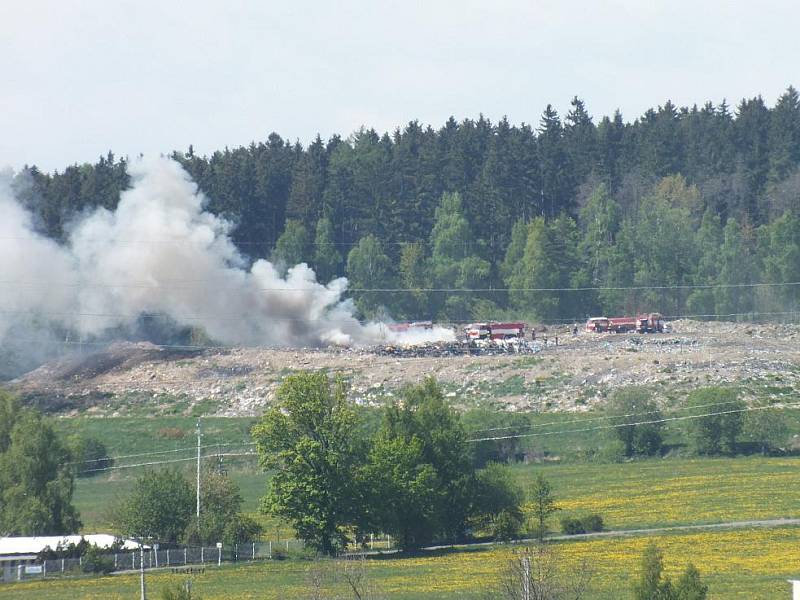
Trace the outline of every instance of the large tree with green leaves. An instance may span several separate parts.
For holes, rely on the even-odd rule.
[[[336,246],[333,226],[331,220],[326,217],[318,219],[316,226],[316,232],[314,242],[313,265],[317,276],[317,280],[324,283],[328,283],[332,279],[338,274],[341,267],[342,257]]]
[[[10,394],[0,391],[0,535],[49,535],[75,533],[81,525],[78,513],[72,504],[74,485],[74,470],[70,462],[73,457],[51,425],[36,411],[22,408]]]
[[[346,269],[346,273],[354,292],[356,305],[364,315],[372,317],[380,307],[384,306],[391,297],[389,293],[381,290],[391,285],[391,263],[379,239],[372,234],[360,239],[357,246],[353,247],[348,254]]]
[[[612,396],[609,403],[608,412],[612,418],[613,432],[617,439],[621,442],[624,455],[628,457],[639,455],[649,456],[657,454],[661,451],[662,443],[662,427],[660,411],[650,392],[646,388],[636,387],[618,389]]]
[[[301,372],[287,377],[278,389],[275,402],[252,430],[262,466],[274,473],[263,501],[264,509],[269,513],[286,519],[306,543],[324,554],[333,555],[341,549],[347,540],[347,528],[358,521],[361,509],[355,475],[362,460],[362,454],[355,436],[357,422],[356,416],[346,399],[344,380],[338,378],[332,382],[325,372]]]
[[[274,250],[271,256],[271,261],[281,268],[286,269],[290,268],[307,260],[308,250],[308,234],[306,228],[301,222],[294,220],[289,220],[286,224],[285,228],[281,235],[278,239]]]
[[[207,468],[201,473],[200,499],[201,511],[199,524],[196,519],[192,519],[185,533],[185,537],[189,543],[202,544],[212,544],[221,542],[226,546],[252,541],[262,529],[253,519],[242,513],[243,499],[238,485],[226,474],[214,468]]]
[[[465,433],[457,413],[448,405],[441,387],[431,377],[420,384],[404,389],[402,400],[387,408],[382,429],[373,452],[373,459],[385,457],[387,452],[396,455],[401,465],[405,464],[398,480],[405,487],[411,486],[424,503],[408,509],[426,517],[424,529],[418,532],[412,543],[419,545],[434,538],[459,539],[464,536],[474,506],[475,477]]]
[[[695,390],[690,393],[686,402],[686,408],[694,409],[692,414],[705,415],[687,420],[687,430],[692,447],[699,454],[707,455],[728,454],[734,454],[737,448],[737,441],[743,426],[746,407],[745,403],[739,399],[737,391],[729,388],[715,387],[707,387]]]
[[[193,515],[195,506],[195,492],[183,474],[177,468],[163,470],[148,470],[137,478],[133,489],[116,510],[116,516],[119,532],[124,536],[147,539],[159,542],[174,544],[182,539]]]
[[[461,195],[457,193],[444,193],[435,214],[435,222],[430,236],[431,252],[430,270],[432,282],[435,288],[452,289],[469,289],[482,288],[488,280],[490,273],[490,264],[479,255],[479,245],[475,243],[476,238],[464,212]],[[463,292],[442,292],[432,295],[439,317],[462,320],[471,318],[471,303],[479,294],[467,294]]]

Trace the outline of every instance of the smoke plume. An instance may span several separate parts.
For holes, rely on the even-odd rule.
[[[376,323],[361,324],[355,317],[351,300],[343,299],[348,283],[343,277],[327,283],[318,282],[312,269],[304,264],[295,265],[283,277],[267,260],[257,260],[250,265],[230,241],[231,223],[204,210],[205,198],[179,164],[165,158],[130,164],[132,187],[121,194],[117,210],[98,209],[74,223],[63,246],[36,233],[30,214],[15,200],[8,187],[0,189],[0,340],[21,328],[67,332],[89,339],[108,339],[110,335],[132,330],[142,315],[160,316],[180,326],[203,328],[210,338],[225,344],[289,346],[317,346],[331,344],[413,343],[453,337],[448,329],[438,328],[424,335],[395,333]]]

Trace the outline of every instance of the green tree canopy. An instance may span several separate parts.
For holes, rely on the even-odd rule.
[[[530,490],[529,499],[532,509],[534,524],[534,532],[540,542],[543,540],[548,530],[547,522],[552,515],[560,509],[557,505],[552,489],[551,484],[547,480],[542,473],[538,473]]]
[[[184,533],[193,515],[195,506],[195,492],[181,472],[175,469],[148,470],[137,478],[133,489],[118,510],[118,516],[120,533],[126,536],[144,538],[171,544],[176,543],[183,538]]]
[[[490,264],[479,255],[472,229],[465,215],[460,193],[444,193],[435,213],[435,221],[430,237],[432,250],[431,259],[431,276],[434,287],[448,289],[471,289],[485,287],[490,275]],[[432,296],[439,316],[456,320],[464,320],[472,318],[471,301],[476,295],[467,296],[463,293],[452,293],[442,292]]]
[[[314,259],[313,263],[318,281],[326,283],[338,275],[342,262],[342,254],[338,251],[335,241],[333,226],[331,220],[326,217],[318,219],[316,226],[316,232],[314,242]]]
[[[200,498],[201,512],[199,526],[196,519],[192,519],[187,529],[185,536],[190,543],[201,544],[209,544],[221,542],[226,546],[252,541],[260,530],[260,526],[247,516],[242,514],[243,499],[238,485],[226,474],[221,473],[213,468],[205,468],[201,475],[201,494]]]
[[[706,415],[699,418],[694,418],[687,421],[687,430],[692,447],[699,454],[707,455],[728,454],[735,454],[737,447],[737,440],[743,427],[745,403],[738,398],[737,390],[718,387],[708,387],[695,390],[689,394],[686,403],[686,409],[695,409],[691,414]]]
[[[347,260],[346,273],[352,288],[370,290],[380,290],[388,287],[391,282],[391,265],[389,257],[385,254],[382,246],[378,238],[372,234],[360,239],[358,245],[350,250]],[[380,291],[368,291],[362,292],[354,291],[357,306],[362,313],[368,316],[373,316],[379,307],[385,304],[390,295]]]
[[[74,470],[70,464],[72,456],[51,425],[36,411],[20,408],[15,399],[7,393],[0,391],[0,535],[48,535],[76,533],[81,524],[78,513],[72,504],[74,485]]]
[[[308,236],[306,228],[301,222],[294,220],[288,220],[282,234],[278,239],[274,250],[271,256],[271,261],[280,268],[287,269],[306,261],[308,242]]]
[[[340,378],[332,383],[325,372],[301,372],[287,377],[278,389],[275,403],[252,430],[262,466],[275,471],[263,501],[264,510],[288,520],[303,540],[319,551],[329,555],[335,554],[347,541],[347,527],[356,523],[361,510],[355,476],[362,459],[354,434],[357,423],[355,414],[346,399],[344,383]]]
[[[661,419],[661,414],[650,393],[644,388],[631,387],[618,389],[612,396],[608,406],[609,415],[614,417],[612,422],[615,426],[613,430],[615,436],[622,442],[625,456],[643,455],[647,456],[658,454],[661,450],[662,444],[661,423],[653,422]]]

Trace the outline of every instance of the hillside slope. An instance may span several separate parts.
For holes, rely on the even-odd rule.
[[[378,402],[395,394],[401,387],[430,375],[440,380],[453,400],[466,406],[489,405],[509,410],[584,410],[603,401],[614,388],[634,384],[651,385],[663,390],[665,398],[702,385],[736,383],[752,394],[780,398],[800,392],[800,328],[796,325],[763,325],[677,321],[670,334],[650,335],[578,334],[560,331],[558,348],[552,343],[556,332],[551,329],[549,343],[534,354],[480,355],[447,355],[424,349],[411,358],[387,355],[384,349],[291,349],[237,348],[197,350],[172,350],[141,343],[118,343],[93,354],[75,355],[44,365],[9,384],[26,400],[51,412],[115,415],[132,414],[212,414],[236,416],[257,415],[271,402],[280,380],[297,369],[324,369],[345,374],[351,384],[351,398],[360,403]]]

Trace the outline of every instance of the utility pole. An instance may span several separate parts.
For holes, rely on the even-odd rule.
[[[201,429],[200,420],[198,420],[196,425],[197,447],[196,477],[196,515],[198,531],[199,533],[200,525],[200,479],[201,457]]]
[[[146,600],[146,591],[144,569],[144,547],[143,543],[140,538],[139,544],[140,548],[140,600]]]

